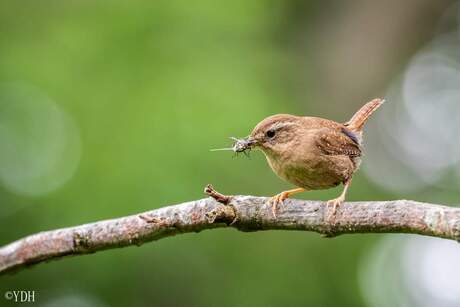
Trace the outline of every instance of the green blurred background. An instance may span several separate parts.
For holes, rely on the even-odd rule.
[[[443,30],[440,23],[456,1],[268,1],[174,1],[0,1],[0,246],[35,232],[131,214],[203,197],[203,188],[208,182],[227,194],[273,195],[291,186],[277,178],[268,167],[262,154],[254,151],[250,159],[232,157],[232,153],[208,151],[229,145],[229,136],[246,136],[263,117],[277,113],[307,114],[345,121],[365,102],[375,97],[389,95],[387,90],[403,73],[412,57]],[[372,274],[371,254],[385,235],[349,235],[330,240],[313,233],[277,231],[242,233],[225,228],[195,234],[186,234],[137,247],[117,249],[40,265],[0,279],[0,292],[16,289],[36,290],[36,304],[46,306],[385,306],[385,286],[381,296],[369,294],[365,287],[366,280],[391,284],[393,278]],[[405,189],[393,189],[366,175],[366,157],[349,193],[348,200],[377,200],[403,198],[449,203],[455,202],[456,192],[429,182]],[[300,194],[299,198],[325,200],[337,196],[339,189]],[[378,122],[389,111],[382,111],[367,128],[383,134]],[[378,151],[386,144],[369,142],[369,146]],[[397,301],[408,294],[389,292]],[[448,179],[455,168],[449,164]],[[8,303],[0,296],[0,305]]]

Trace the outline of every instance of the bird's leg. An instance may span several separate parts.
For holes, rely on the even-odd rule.
[[[281,203],[292,195],[298,193],[306,191],[304,188],[295,188],[297,189],[293,189],[285,191],[284,191],[274,196],[270,199],[270,201],[272,204],[272,212],[274,217],[276,218],[277,205],[280,203]]]
[[[342,192],[339,197],[336,198],[328,201],[327,203],[328,205],[332,205],[332,211],[330,215],[329,214],[329,219],[334,219],[338,208],[345,200],[345,197],[348,189],[351,184],[351,179],[352,178],[348,179],[344,182],[344,188]]]

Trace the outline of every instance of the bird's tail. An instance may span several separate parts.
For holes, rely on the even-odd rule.
[[[349,129],[353,131],[360,132],[361,132],[366,122],[376,109],[378,109],[385,101],[384,99],[376,98],[367,103],[357,111],[354,115],[349,121],[344,124]]]

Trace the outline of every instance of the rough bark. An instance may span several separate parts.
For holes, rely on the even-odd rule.
[[[272,208],[268,198],[249,196],[224,196],[208,186],[206,192],[211,197],[129,216],[72,227],[37,233],[21,239],[0,248],[0,274],[18,270],[34,264],[60,258],[69,255],[78,255],[92,253],[101,250],[141,244],[182,233],[194,232],[221,227],[231,227],[243,231],[275,230],[273,229],[314,231],[329,237],[350,233],[413,233],[460,241],[460,209],[450,207],[407,200],[344,203],[337,211],[333,219],[330,214],[332,209],[323,202],[289,199],[279,206],[276,218],[272,213]]]

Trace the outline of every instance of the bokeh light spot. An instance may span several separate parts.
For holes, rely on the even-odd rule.
[[[5,85],[0,85],[0,180],[5,187],[17,194],[31,196],[39,196],[50,192],[58,188],[71,178],[78,165],[81,152],[81,144],[78,130],[72,118],[55,103],[44,95],[39,90],[23,85]]]
[[[458,277],[460,273],[460,264],[458,260],[460,256],[460,245],[453,241],[436,238],[412,235],[389,235],[379,242],[366,256],[361,264],[360,277],[360,285],[362,294],[369,305],[376,307],[402,307],[406,306],[425,307],[437,306],[442,307],[449,307],[460,306],[460,281]]]

